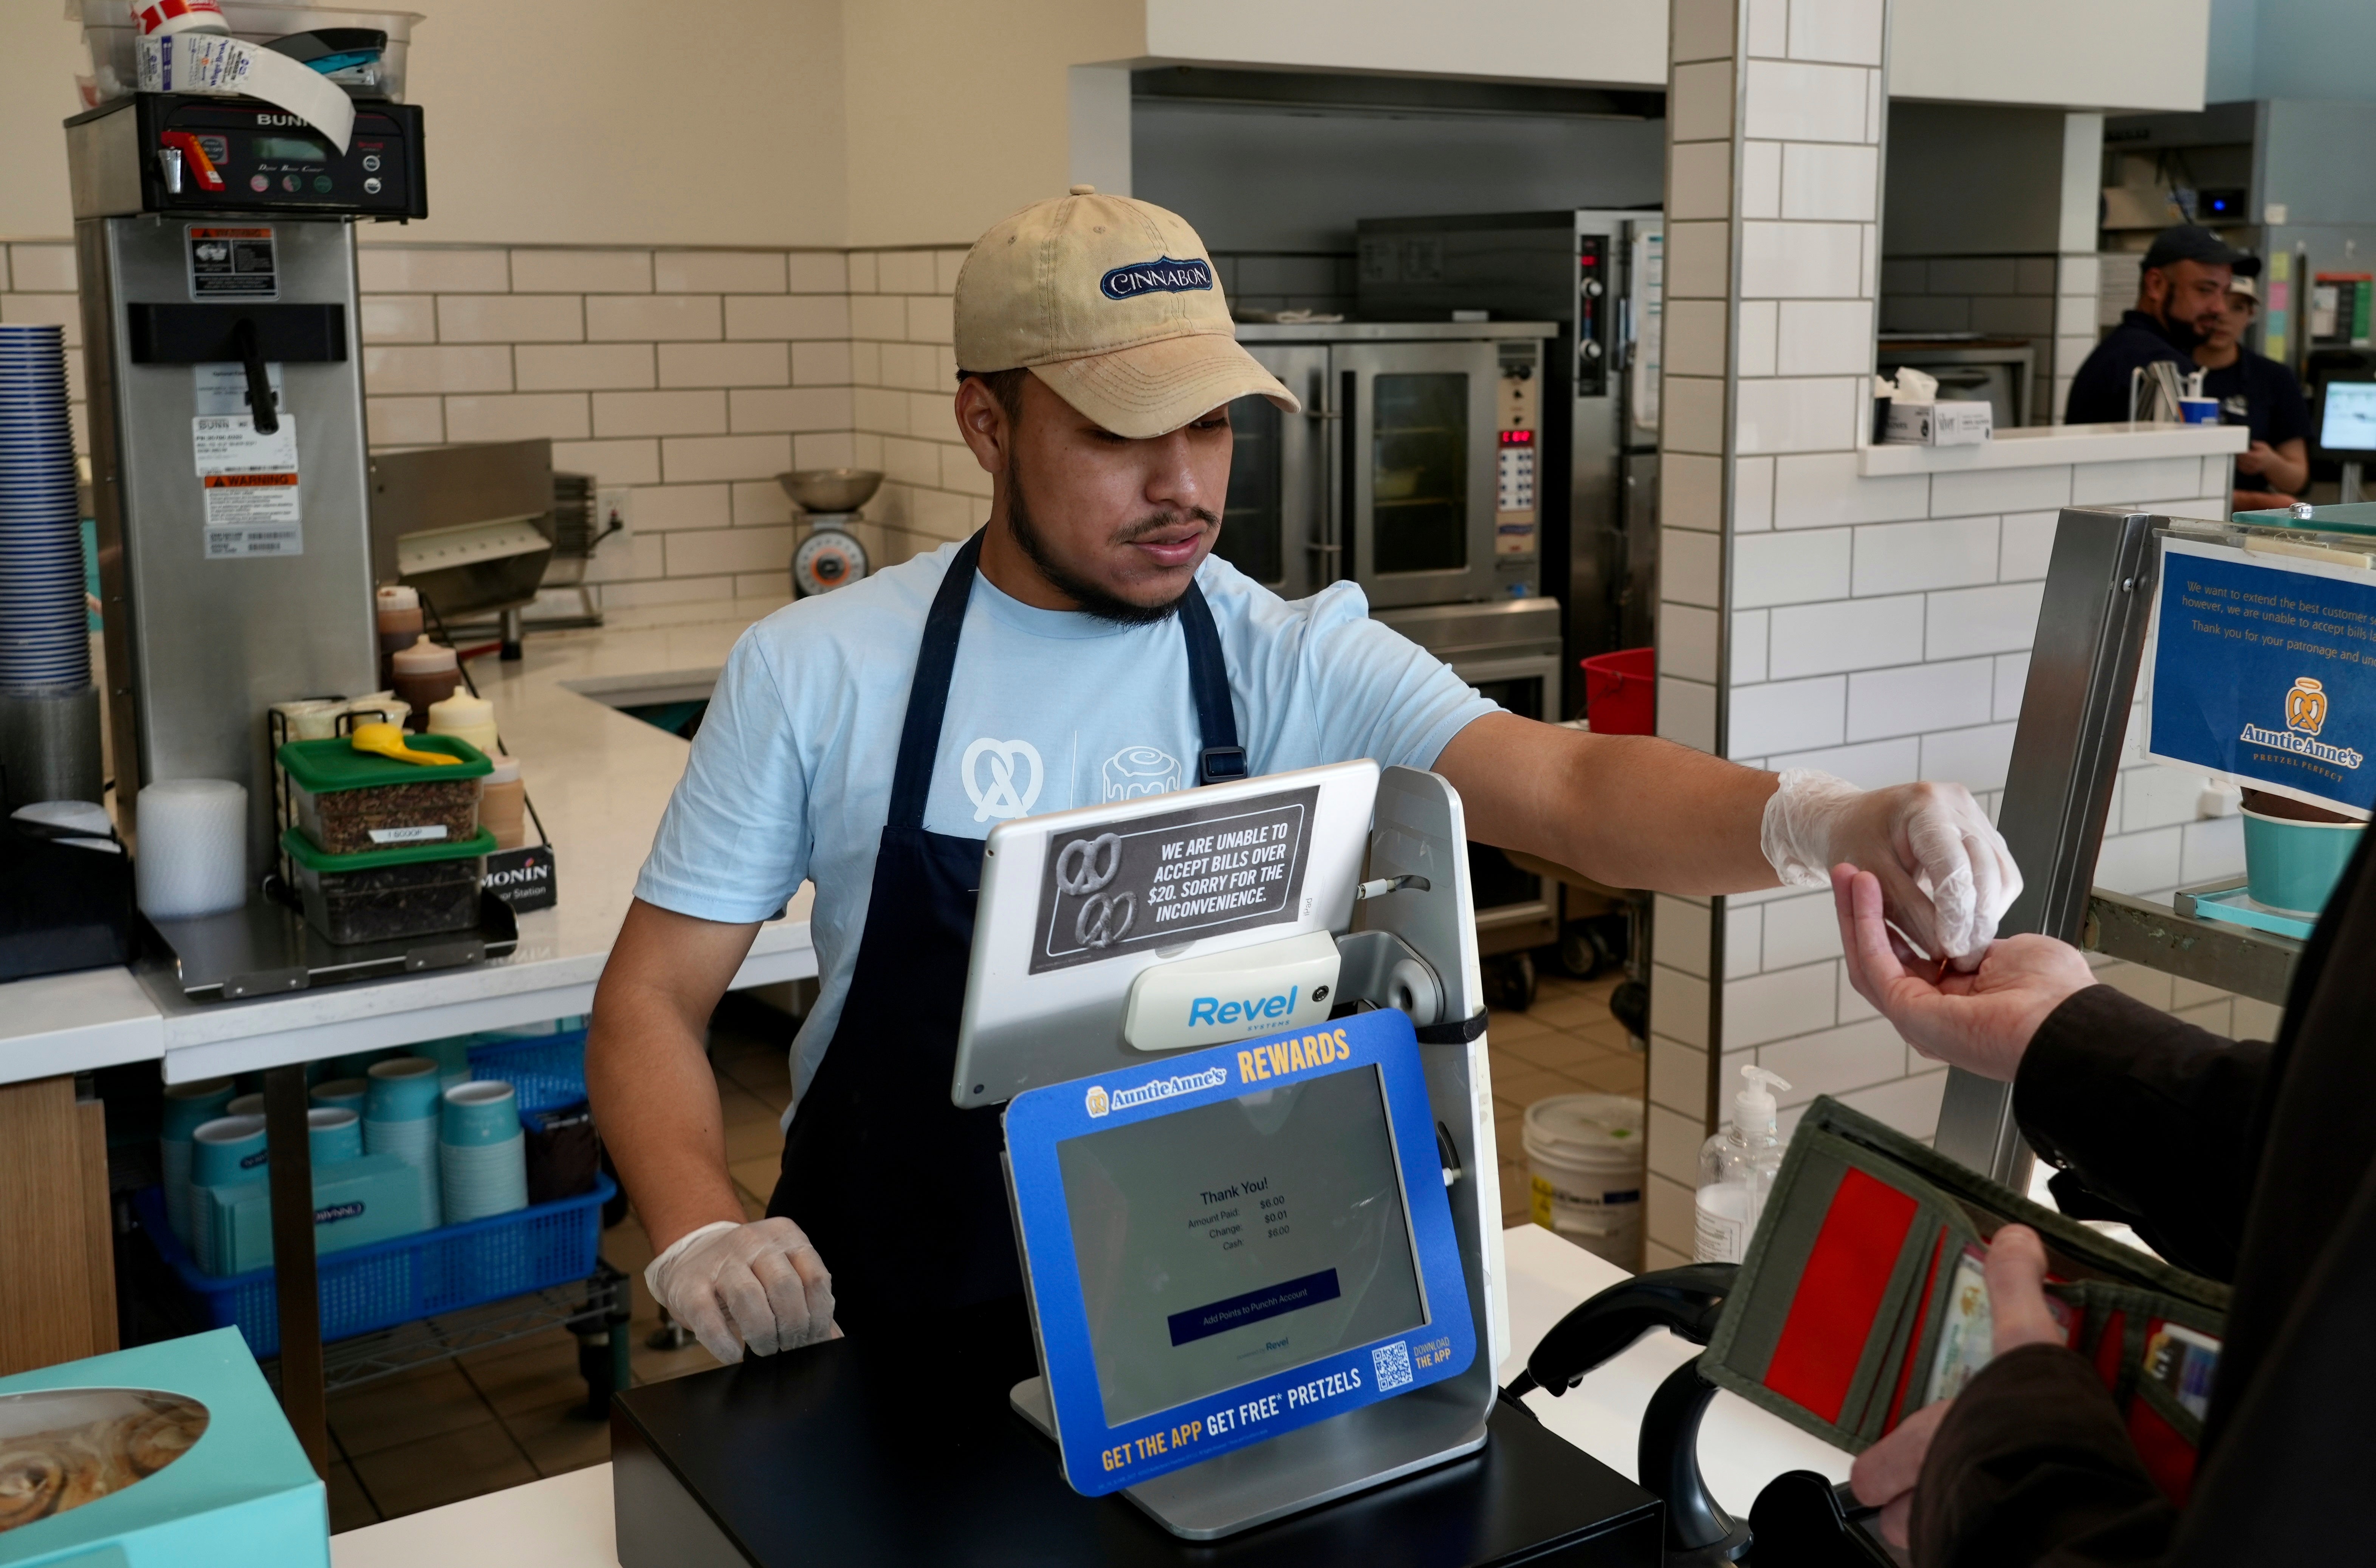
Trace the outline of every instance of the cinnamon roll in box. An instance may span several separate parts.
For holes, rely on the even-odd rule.
[[[15,1567],[102,1562],[117,1568],[328,1568],[327,1496],[238,1330],[224,1328],[0,1379],[0,1560]]]

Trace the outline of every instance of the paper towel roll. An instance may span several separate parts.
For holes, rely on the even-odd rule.
[[[178,919],[218,913],[239,908],[244,901],[246,790],[233,781],[205,779],[164,780],[141,788],[135,801],[137,837],[135,866],[137,903],[150,919]]]

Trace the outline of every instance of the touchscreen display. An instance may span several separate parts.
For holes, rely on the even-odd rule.
[[[2323,393],[2323,411],[2318,445],[2325,450],[2346,452],[2376,451],[2376,382],[2355,382],[2335,380],[2326,383]]]
[[[1425,1318],[1378,1068],[1366,1065],[1064,1141],[1056,1148],[1106,1419],[1111,1426],[1420,1325]]]

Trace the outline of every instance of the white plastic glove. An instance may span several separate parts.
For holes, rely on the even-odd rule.
[[[717,1221],[681,1237],[647,1266],[645,1279],[653,1296],[721,1362],[740,1362],[745,1351],[761,1357],[835,1336],[831,1275],[801,1228],[789,1218],[772,1218],[746,1223]]]
[[[1795,886],[1828,886],[1830,866],[1846,861],[1875,874],[1883,885],[1888,917],[1923,953],[1966,971],[1974,969],[1995,934],[1997,923],[2022,890],[2023,879],[2001,836],[1967,790],[1957,784],[1919,783],[1868,791],[1812,769],[1787,769],[1763,813],[1760,846],[1783,883]]]

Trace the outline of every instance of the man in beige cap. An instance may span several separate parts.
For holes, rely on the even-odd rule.
[[[659,1254],[646,1276],[656,1297],[724,1360],[849,1331],[956,1347],[988,1376],[1023,1375],[1033,1364],[992,1111],[956,1111],[948,1099],[984,835],[999,820],[1359,757],[1436,770],[1461,790],[1471,834],[1622,885],[1698,896],[1824,881],[1842,860],[1880,873],[1898,925],[1929,951],[1975,965],[2020,882],[2000,839],[1965,790],[1929,784],[1863,792],[1819,774],[1753,771],[1652,738],[1586,735],[1505,714],[1430,655],[1375,620],[1351,582],[1288,603],[1212,556],[1230,473],[1231,401],[1258,395],[1291,412],[1297,399],[1240,348],[1205,245],[1181,218],[1150,205],[1078,188],[1004,220],[974,244],[956,285],[956,424],[994,487],[990,520],[977,536],[769,616],[737,642],[648,859],[597,996],[588,1066],[599,1122]],[[795,1107],[768,1218],[747,1222],[731,1180],[704,1029],[757,931],[809,880],[821,991],[792,1048]]]

